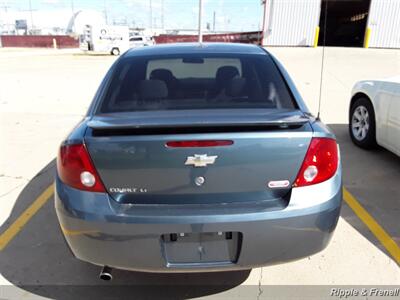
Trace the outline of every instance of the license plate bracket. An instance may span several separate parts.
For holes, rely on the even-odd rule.
[[[201,233],[177,233],[163,234],[161,237],[166,260],[169,265],[206,264],[235,264],[238,258],[242,239],[242,234],[238,232],[203,232]]]

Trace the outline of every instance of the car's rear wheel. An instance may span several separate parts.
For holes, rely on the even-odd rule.
[[[351,107],[350,111],[349,130],[352,141],[358,146],[367,149],[373,148],[377,145],[376,140],[376,133],[375,114],[374,109],[369,99],[365,97],[361,97],[356,100]]]

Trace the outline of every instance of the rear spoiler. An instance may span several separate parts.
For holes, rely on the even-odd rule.
[[[298,110],[290,111],[267,112],[258,110],[240,111],[226,110],[219,112],[205,110],[203,111],[178,111],[148,112],[126,113],[119,113],[96,115],[87,123],[88,127],[97,130],[129,129],[180,128],[185,128],[189,127],[193,128],[216,127],[239,127],[237,126],[250,127],[256,126],[265,127],[277,127],[286,128],[294,126],[301,126],[310,121],[310,117]]]
[[[120,115],[118,116],[96,116],[86,124],[92,129],[92,135],[97,136],[128,135],[145,135],[168,134],[212,133],[231,132],[248,132],[278,130],[291,129],[297,129],[310,122],[310,118],[302,114],[292,114],[274,114],[268,115],[252,114],[232,115],[228,113],[223,115],[207,115],[207,116],[195,114],[191,115],[179,115],[173,114],[168,117],[165,115],[159,115],[156,119],[154,115],[129,117]]]

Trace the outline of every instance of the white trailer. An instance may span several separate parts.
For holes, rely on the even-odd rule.
[[[125,26],[112,26],[104,25],[98,26],[86,25],[84,32],[80,37],[80,46],[81,50],[86,51],[103,52],[109,53],[113,55],[118,55],[124,52],[129,49],[129,27]]]

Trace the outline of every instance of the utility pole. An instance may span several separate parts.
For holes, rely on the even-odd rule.
[[[4,2],[0,7],[1,8],[3,9],[6,14],[7,14],[8,10],[8,8],[10,8],[10,6],[8,6],[6,2]]]
[[[71,7],[72,15],[74,15],[74,0],[71,0]]]
[[[201,43],[202,43],[203,39],[202,32],[202,0],[199,0],[199,7],[198,24],[198,42]]]
[[[106,24],[107,26],[108,24],[108,18],[107,5],[106,0],[104,0],[104,13]]]
[[[153,24],[152,9],[152,0],[149,0],[149,20],[150,22],[149,27],[152,34],[153,32]]]
[[[33,13],[31,0],[29,0],[29,7],[31,22],[31,29],[35,29],[34,28]]]
[[[214,11],[213,14],[213,31],[215,34],[216,27],[215,29],[216,21],[216,11]]]
[[[5,2],[4,4],[0,6],[0,8],[4,10],[5,12],[6,13],[7,13],[9,6],[5,5],[7,4]]]
[[[260,37],[260,42],[259,40],[260,45],[261,45],[265,44],[266,34],[267,36],[266,31],[268,30],[267,25],[267,18],[269,21],[270,15],[270,13],[268,9],[270,5],[270,0],[262,0],[261,3],[261,4],[263,8],[263,12],[262,27],[261,32],[262,30]]]
[[[8,33],[8,14],[8,8],[10,8],[10,5],[9,7],[5,1],[0,7],[0,9],[3,9],[4,11],[4,21],[1,14],[0,17],[0,33],[2,33],[4,28],[4,25]],[[1,44],[0,46],[1,48]]]
[[[164,29],[164,0],[161,0],[161,25],[163,31]]]

